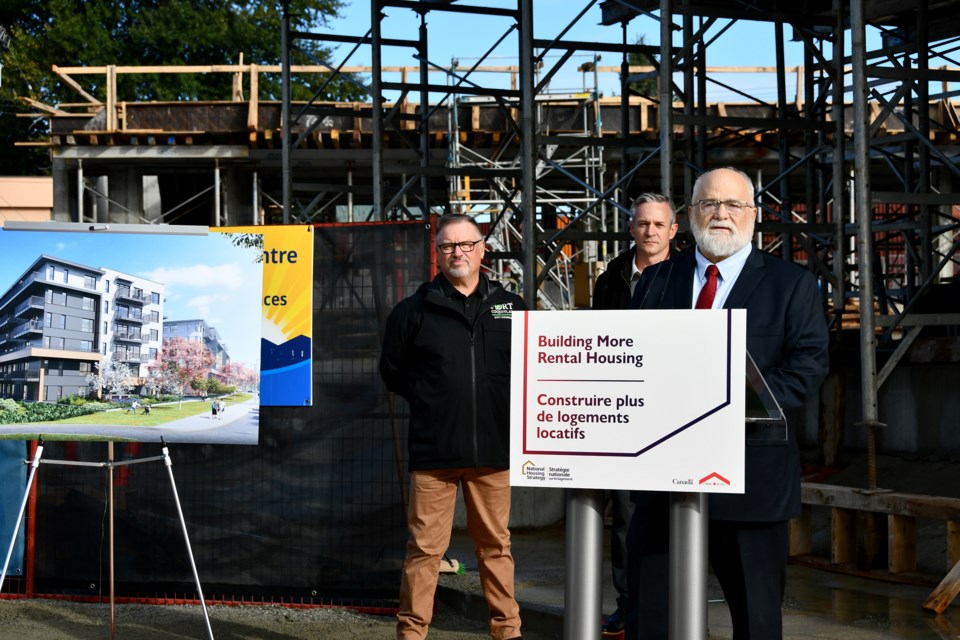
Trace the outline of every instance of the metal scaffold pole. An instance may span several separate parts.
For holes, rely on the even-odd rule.
[[[536,202],[535,187],[536,155],[536,136],[537,126],[535,108],[535,93],[533,35],[533,15],[532,0],[520,0],[520,56],[521,102],[522,164],[523,170],[522,181],[521,206],[523,214],[522,229],[523,257],[523,296],[528,306],[532,309],[537,307],[536,230]]]
[[[869,489],[877,488],[875,461],[876,430],[878,426],[875,321],[873,303],[874,296],[871,188],[869,164],[869,130],[867,124],[867,97],[865,25],[863,0],[851,0],[851,39],[853,63],[853,119],[855,158],[855,210],[857,222],[857,264],[859,275],[860,325],[860,353],[862,408],[862,422],[867,428],[868,456],[870,460]]]

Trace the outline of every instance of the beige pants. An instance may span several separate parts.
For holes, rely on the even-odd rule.
[[[467,514],[467,529],[473,540],[483,592],[490,611],[490,634],[496,640],[504,640],[520,636],[519,608],[514,597],[514,564],[510,548],[510,535],[508,527],[510,503],[509,471],[486,468],[457,469],[411,472],[408,523],[410,534],[402,575],[397,630],[397,638],[401,640],[419,640],[425,638],[432,618],[440,562],[449,545],[454,516],[457,488],[462,485]]]

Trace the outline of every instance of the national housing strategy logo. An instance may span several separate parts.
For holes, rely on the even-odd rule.
[[[522,475],[528,480],[538,481],[543,482],[548,480],[554,482],[569,482],[574,480],[572,470],[568,467],[552,467],[540,466],[529,460],[522,465],[521,470]]]

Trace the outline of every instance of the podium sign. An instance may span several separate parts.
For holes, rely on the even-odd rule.
[[[745,310],[535,311],[513,313],[511,400],[511,483],[516,486],[648,490],[714,493],[744,493],[746,317]]]

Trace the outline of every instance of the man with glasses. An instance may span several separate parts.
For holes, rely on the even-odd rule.
[[[669,198],[661,194],[643,193],[633,202],[629,231],[634,244],[611,260],[606,269],[597,279],[593,294],[592,308],[596,310],[620,310],[628,308],[635,286],[645,268],[668,259],[671,249],[671,242],[678,230],[675,211]],[[624,630],[626,609],[628,598],[627,561],[627,532],[634,509],[629,490],[610,490],[612,518],[610,537],[613,585],[617,592],[617,609],[603,621],[602,628],[604,636],[618,635]]]
[[[753,184],[745,174],[729,167],[706,172],[695,182],[689,213],[690,228],[697,245],[694,250],[664,262],[661,269],[644,271],[630,306],[640,309],[726,308],[747,310],[747,348],[787,418],[787,441],[747,442],[745,453],[745,494],[710,494],[708,502],[708,549],[711,567],[721,586],[731,614],[734,637],[740,640],[764,640],[782,638],[781,606],[785,588],[788,547],[788,520],[800,515],[800,459],[795,426],[808,399],[815,397],[828,368],[828,331],[816,280],[807,270],[764,253],[751,245],[756,216]],[[668,496],[662,492],[634,492],[635,512],[628,535],[630,594],[625,638],[668,638]],[[690,392],[696,394],[697,375],[691,375]]]
[[[406,398],[410,405],[409,448],[410,493],[407,517],[410,534],[402,573],[397,630],[397,639],[420,639],[426,637],[432,617],[440,564],[450,542],[458,486],[463,489],[468,531],[474,542],[482,588],[489,608],[491,637],[495,640],[520,638],[519,608],[514,595],[514,569],[508,525],[510,508],[509,455],[511,312],[526,310],[523,300],[480,272],[485,250],[482,232],[471,216],[446,214],[438,220],[436,242],[440,273],[395,307],[387,319],[379,368],[387,388]]]

